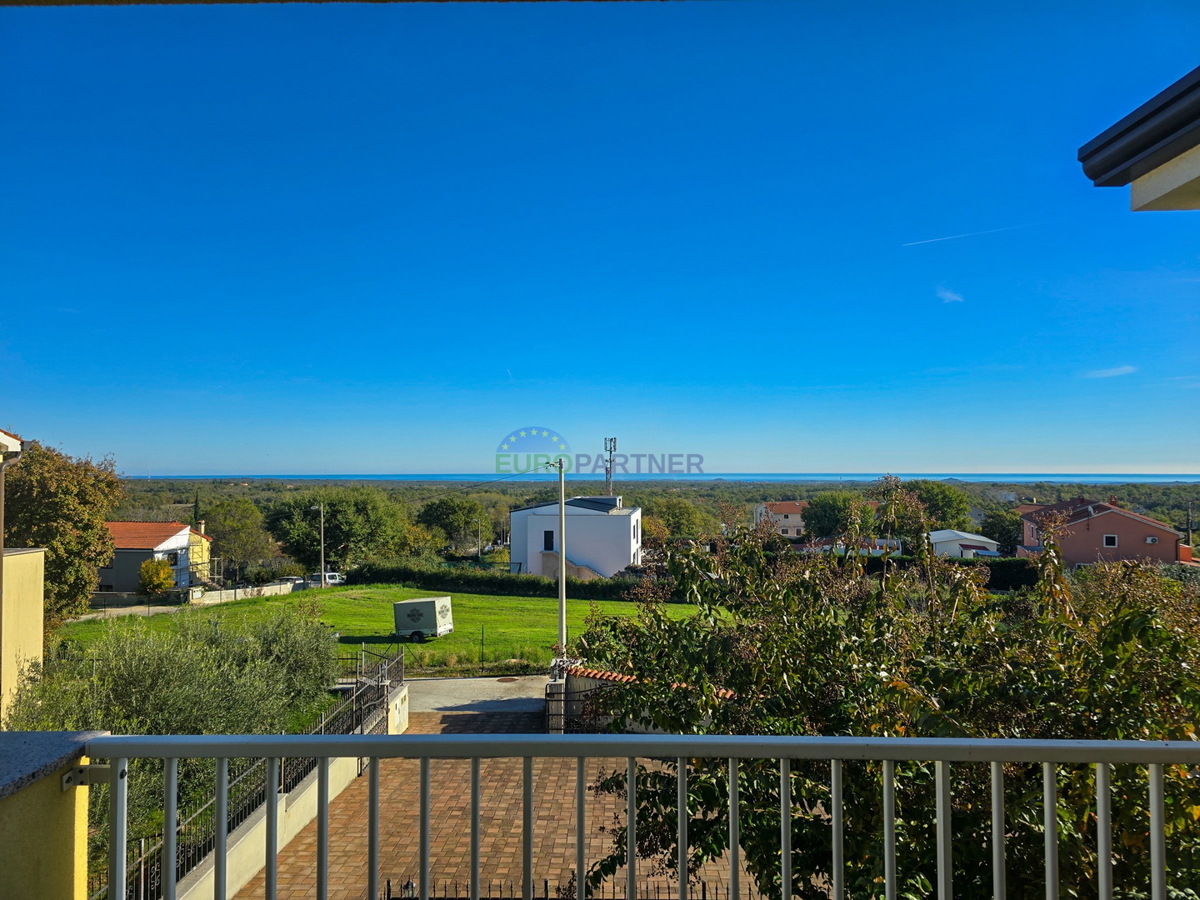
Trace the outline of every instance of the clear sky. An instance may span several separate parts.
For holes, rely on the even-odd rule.
[[[1194,3],[823,4],[776,2],[589,4],[274,5],[0,10],[0,426],[78,454],[112,455],[127,474],[487,472],[504,433],[536,423],[558,430],[576,451],[600,451],[603,437],[617,434],[625,451],[701,453],[711,472],[1200,472],[1200,213],[1130,213],[1127,189],[1094,189],[1076,162],[1076,148],[1200,63],[1200,8]]]

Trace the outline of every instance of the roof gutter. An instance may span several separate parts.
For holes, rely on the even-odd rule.
[[[1085,174],[1098,187],[1117,187],[1129,185],[1135,180],[1200,145],[1200,66],[1081,147],[1077,154]]]

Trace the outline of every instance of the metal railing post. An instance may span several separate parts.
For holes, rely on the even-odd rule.
[[[688,763],[687,758],[678,758],[677,763],[677,855],[678,877],[678,900],[688,900],[688,831],[689,819],[687,775]]]
[[[523,801],[522,894],[523,900],[533,900],[533,833],[534,821],[533,798],[533,757],[524,757],[523,762]]]
[[[627,900],[636,900],[637,846],[636,828],[637,818],[637,802],[636,798],[637,782],[637,763],[635,758],[631,757],[627,759],[627,782],[626,786],[627,798],[627,826],[626,841],[627,871],[626,894]]]
[[[831,874],[833,900],[844,900],[844,865],[843,824],[843,775],[842,760],[831,760],[832,851]]]
[[[935,764],[936,786],[936,804],[938,900],[953,900],[952,885],[953,865],[951,819],[951,789],[949,767],[947,761],[939,760]]]
[[[1164,771],[1162,763],[1153,763],[1148,766],[1150,813],[1151,864],[1151,900],[1166,900],[1167,893],[1166,878],[1165,839]]]
[[[740,808],[739,759],[729,758],[729,850],[730,856],[729,887],[730,895],[726,900],[740,900]]]
[[[221,757],[216,759],[216,784],[214,810],[214,848],[215,852],[214,869],[214,900],[226,900],[227,893],[228,791],[229,761],[227,757]]]
[[[367,887],[369,900],[378,900],[379,884],[380,814],[380,761],[378,757],[371,757],[369,764],[368,861],[368,872]]]
[[[578,757],[576,761],[576,894],[577,900],[587,900],[586,875],[586,780],[585,769],[586,757]]]
[[[430,867],[430,759],[423,756],[420,760],[420,788],[419,857],[419,882],[420,900],[429,900],[430,894],[430,885],[429,881]]]
[[[317,835],[316,884],[316,900],[328,900],[329,850],[329,791],[330,757],[320,757],[318,760]]]
[[[178,759],[169,758],[164,761],[163,843],[161,849],[160,874],[163,900],[176,900],[178,793]]]
[[[471,820],[470,851],[470,900],[479,900],[480,858],[480,757],[473,757],[470,762],[470,816]]]
[[[993,900],[1005,900],[1006,892],[1005,814],[1004,793],[1004,779],[1002,763],[995,761],[990,764],[991,772],[992,835],[993,879]]]
[[[1043,766],[1043,813],[1045,869],[1045,900],[1058,900],[1059,887],[1057,801],[1056,769],[1053,763],[1045,762]]]
[[[128,800],[128,758],[113,758],[110,763],[109,855],[108,872],[108,896],[120,900],[127,896],[127,878],[126,855]]]
[[[793,896],[792,871],[791,820],[792,816],[790,759],[784,758],[780,760],[781,868],[781,898],[788,900]]]
[[[883,760],[883,804],[885,900],[897,900],[896,832],[895,825],[895,805],[894,772],[895,765],[893,760]]]
[[[279,757],[269,757],[266,762],[266,774],[265,778],[266,792],[266,825],[264,875],[264,885],[266,900],[276,900],[277,892],[278,819],[280,763]]]
[[[1112,840],[1110,766],[1106,763],[1098,763],[1096,768],[1097,846],[1097,878],[1098,900],[1112,900],[1113,891],[1112,878]]]

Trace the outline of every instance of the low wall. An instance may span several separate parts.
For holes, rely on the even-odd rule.
[[[227,896],[233,897],[263,869],[266,845],[266,808],[264,804],[227,839]],[[287,794],[276,794],[273,799],[277,806],[278,837],[276,850],[283,850],[317,815],[318,771],[314,769],[297,787]],[[177,889],[177,900],[208,900],[214,896],[214,858],[212,854],[180,883]],[[329,785],[330,803],[359,776],[359,758],[351,757],[330,760]],[[389,698],[387,712],[389,734],[402,734],[408,727],[408,685],[402,684],[396,687]]]
[[[217,591],[207,591],[198,599],[194,599],[192,603],[199,606],[223,603],[241,599],[275,596],[289,594],[298,589],[303,589],[302,585],[286,583],[284,584],[271,584],[255,587],[228,589]]]

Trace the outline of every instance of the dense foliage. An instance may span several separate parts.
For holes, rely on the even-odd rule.
[[[352,569],[346,574],[349,584],[393,584],[432,590],[532,597],[558,597],[557,579],[537,575],[519,574],[501,570],[460,567],[450,568],[419,560],[398,560],[377,564],[366,564]],[[572,599],[595,600],[621,600],[635,582],[625,578],[583,580],[567,577],[567,593]]]
[[[112,561],[113,541],[105,522],[121,498],[121,485],[111,458],[96,462],[88,458],[75,458],[34,441],[28,442],[22,459],[7,470],[6,485],[5,545],[11,547],[39,547],[45,549],[45,619],[50,626],[74,614],[86,612],[88,601],[98,585],[98,568]]]
[[[105,730],[120,734],[278,733],[287,730],[326,696],[337,675],[337,646],[332,632],[318,621],[316,607],[302,605],[269,618],[237,622],[211,620],[201,611],[174,614],[166,630],[148,629],[138,616],[112,620],[102,635],[84,651],[69,641],[50,646],[44,661],[24,673],[4,724],[8,730]],[[136,760],[130,768],[130,834],[134,837],[151,832],[161,821],[162,760]],[[211,796],[213,772],[212,760],[180,760],[180,805],[202,801]],[[92,788],[89,815],[97,842],[103,840],[107,809],[106,788]],[[93,856],[103,852],[98,845],[92,847]]]
[[[458,494],[432,500],[424,506],[417,517],[417,522],[429,529],[435,529],[442,534],[452,547],[459,550],[471,547],[477,547],[491,540],[493,521],[481,503],[473,498]]]
[[[139,580],[138,593],[151,598],[159,598],[175,589],[175,575],[167,559],[151,558],[143,561],[139,568]]]
[[[324,548],[326,568],[331,571],[370,561],[428,551],[434,545],[431,535],[424,528],[409,521],[404,507],[382,491],[367,487],[339,487],[322,489],[290,496],[272,506],[267,516],[268,527],[288,555],[312,571],[318,570],[321,552],[321,508],[324,516]]]
[[[246,498],[232,497],[217,502],[202,510],[207,532],[212,538],[212,556],[226,561],[229,574],[240,573],[249,564],[271,559],[278,554],[277,545],[267,530],[263,513],[253,502]]]
[[[924,544],[915,563],[871,577],[858,556],[770,554],[762,535],[740,531],[720,542],[714,555],[681,545],[665,549],[674,597],[697,605],[697,616],[670,620],[659,603],[645,603],[637,619],[595,619],[578,641],[577,652],[595,666],[634,676],[637,681],[601,695],[601,712],[671,733],[980,737],[1195,739],[1196,711],[1200,706],[1200,641],[1194,589],[1135,564],[1100,564],[1068,579],[1053,547],[1042,557],[1036,587],[1000,598],[982,590],[983,570],[933,557]],[[829,763],[793,761],[794,896],[826,898],[830,856]],[[882,896],[881,772],[878,763],[846,763],[846,883],[850,896]],[[952,766],[955,896],[970,898],[991,896],[987,766]],[[896,764],[900,896],[932,894],[935,866],[932,765]],[[740,776],[742,845],[746,866],[763,894],[779,898],[779,775],[776,761],[743,763]],[[1040,766],[1005,765],[1009,897],[1031,898],[1043,895]],[[1060,866],[1064,896],[1087,897],[1095,882],[1094,785],[1091,767],[1063,767],[1059,774]],[[1113,777],[1117,885],[1148,885],[1145,770],[1116,766]],[[724,854],[727,838],[727,771],[724,760],[692,760],[691,771],[690,867]],[[668,760],[639,768],[638,841],[640,852],[669,870],[675,866],[675,764]],[[1200,867],[1200,793],[1187,769],[1167,771],[1170,881],[1186,896]],[[594,881],[612,874],[624,861],[624,830],[616,830],[612,853],[589,873]],[[624,792],[624,771],[603,778],[601,791]]]

